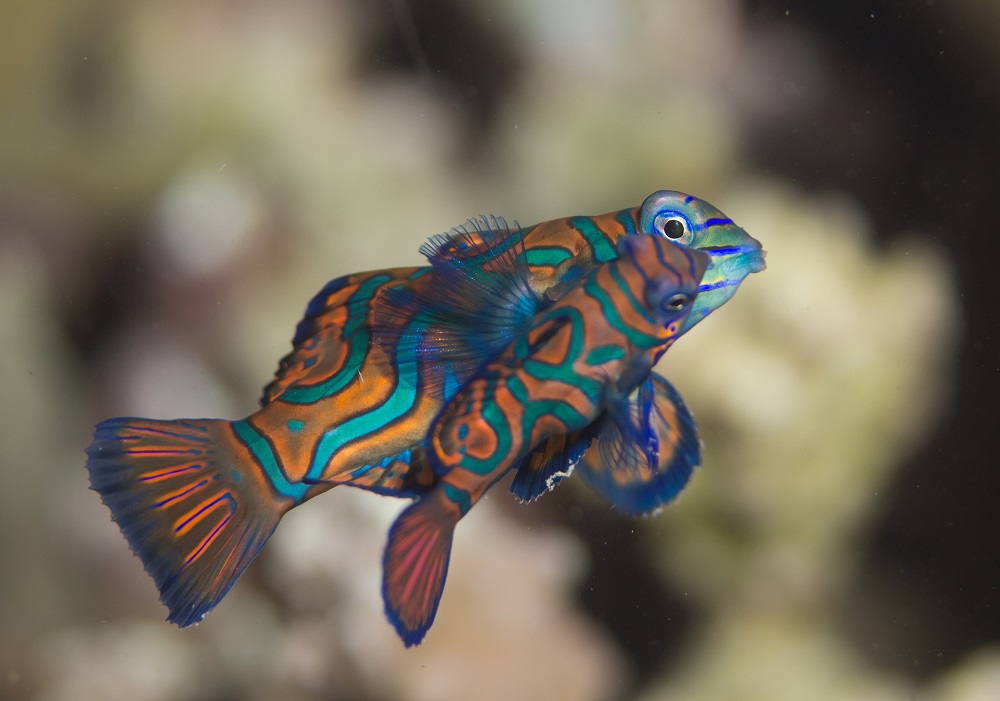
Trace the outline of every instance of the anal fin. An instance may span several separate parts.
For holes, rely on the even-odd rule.
[[[437,611],[447,574],[455,521],[436,494],[432,493],[406,508],[391,527],[383,563],[383,595],[386,615],[407,647],[419,644],[432,624]]]

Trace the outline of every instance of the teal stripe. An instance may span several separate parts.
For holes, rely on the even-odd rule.
[[[528,360],[523,364],[523,369],[535,378],[544,381],[555,381],[574,386],[589,397],[595,397],[602,391],[603,383],[598,380],[581,376],[573,370],[571,363],[554,366],[534,360]]]
[[[588,364],[594,366],[602,364],[609,361],[618,360],[624,358],[624,353],[623,349],[615,345],[606,345],[595,348],[588,353],[586,360]]]
[[[482,418],[493,430],[497,439],[497,445],[492,455],[484,460],[475,459],[466,454],[462,457],[460,468],[477,475],[486,475],[497,469],[510,454],[513,442],[507,417],[495,403],[496,387],[496,379],[490,379],[480,414]]]
[[[614,217],[623,227],[627,235],[634,235],[638,233],[634,219],[630,214],[629,210],[622,210]]]
[[[237,437],[250,451],[257,462],[263,469],[275,490],[284,496],[299,502],[305,495],[309,488],[307,484],[290,482],[284,473],[268,442],[261,433],[246,420],[240,420],[232,423],[232,428]]]
[[[441,483],[446,497],[454,503],[460,510],[463,516],[471,509],[471,495],[466,491],[446,483]]]
[[[333,455],[345,445],[368,434],[378,431],[402,416],[413,407],[416,396],[415,383],[398,381],[395,389],[388,399],[377,408],[347,421],[325,432],[316,447],[307,477],[315,480],[320,476]],[[395,365],[398,369],[401,360],[415,357],[418,334],[408,334],[396,349]]]
[[[310,404],[337,393],[353,380],[366,355],[370,339],[365,327],[368,303],[382,285],[391,279],[389,275],[377,275],[364,282],[348,302],[348,317],[344,327],[343,338],[352,345],[347,361],[341,370],[328,380],[316,385],[305,387],[292,387],[285,391],[278,399],[289,403],[302,404]],[[349,338],[360,331],[358,338]]]
[[[571,333],[565,360],[557,366],[529,358],[523,362],[523,370],[536,378],[545,381],[558,381],[575,386],[590,397],[596,396],[601,390],[601,382],[581,376],[573,370],[573,363],[581,357],[585,350],[585,324],[582,313],[575,307],[565,307],[557,310],[550,315],[552,319],[565,319],[569,321]]]
[[[536,247],[526,251],[526,261],[528,265],[537,266],[545,266],[554,267],[571,258],[572,254],[568,251],[559,247]]]
[[[578,309],[560,309],[561,316],[569,317],[571,332],[569,344],[565,360],[558,365],[551,365],[534,360],[526,360],[522,370],[532,376],[545,382],[558,381],[575,387],[585,395],[592,405],[596,403],[603,388],[602,383],[587,377],[583,377],[573,369],[573,365],[585,350],[584,337],[584,320]],[[528,401],[527,390],[518,377],[516,383],[511,382],[512,378],[507,379],[512,391],[524,407],[524,414],[521,425],[521,429],[525,437],[530,436],[536,424],[545,416],[553,416],[563,424],[569,433],[587,425],[589,419],[565,402],[560,400],[544,401]]]
[[[586,292],[592,297],[599,302],[606,319],[613,327],[627,337],[635,346],[648,348],[663,343],[663,339],[643,333],[626,323],[620,315],[614,301],[598,283],[592,278],[584,283]]]
[[[589,417],[581,413],[564,401],[548,401],[536,403],[526,409],[524,416],[523,427],[526,436],[530,436],[532,428],[546,415],[553,416],[565,426],[568,433],[581,429],[589,423]],[[588,395],[592,406],[596,404],[594,395]]]
[[[579,216],[569,219],[569,224],[581,233],[591,246],[594,252],[594,259],[598,262],[603,263],[617,258],[617,253],[605,234],[599,229],[592,219],[588,217]]]
[[[511,375],[506,379],[507,388],[511,393],[522,405],[526,405],[528,402],[528,394],[527,389],[522,380],[516,375]]]
[[[537,424],[546,416],[553,416],[565,426],[568,433],[583,427],[589,422],[588,418],[579,412],[564,400],[539,400],[539,401],[523,402],[524,410],[522,422],[522,432],[525,437],[529,437]],[[576,387],[586,394],[592,406],[596,403],[597,395],[601,390],[601,383],[589,382],[572,371],[572,365],[568,363],[559,369],[560,380]],[[525,370],[530,372],[526,366]]]

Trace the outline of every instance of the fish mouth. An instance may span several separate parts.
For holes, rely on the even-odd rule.
[[[712,257],[711,277],[715,282],[701,285],[700,292],[721,287],[733,287],[738,286],[746,276],[766,269],[766,253],[758,242],[754,241],[751,245],[719,247],[704,250]]]
[[[683,334],[704,318],[724,304],[733,296],[744,279],[749,275],[766,269],[766,253],[759,242],[752,240],[742,245],[710,247],[700,249],[711,255],[712,263],[699,286],[699,294],[696,298],[690,314],[679,332]]]
[[[761,248],[758,243],[758,248],[754,251],[745,253],[740,256],[741,260],[740,265],[748,270],[748,274],[760,272],[766,269],[766,258],[767,252]]]

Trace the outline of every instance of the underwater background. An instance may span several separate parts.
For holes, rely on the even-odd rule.
[[[1000,4],[987,0],[780,1],[776,0],[346,0],[236,1],[7,0],[0,5],[0,700],[446,700],[450,699],[992,701],[1000,698],[1000,612],[996,454],[999,355],[995,249],[1000,143]],[[166,623],[154,586],[88,483],[83,456],[95,423],[112,415],[239,418],[253,411],[310,297],[329,279],[358,270],[420,264],[419,243],[479,213],[494,213],[525,223],[631,207],[662,187],[707,198],[765,245],[769,269],[748,279],[733,300],[677,343],[658,367],[683,393],[700,425],[706,459],[679,501],[651,519],[621,516],[572,478],[530,506],[496,488],[457,533],[447,597],[424,644],[406,651],[383,616],[379,582],[384,533],[404,502],[342,487],[292,512],[223,603],[200,626],[182,631]]]

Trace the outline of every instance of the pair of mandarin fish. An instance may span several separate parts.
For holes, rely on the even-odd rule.
[[[443,591],[455,525],[497,480],[514,470],[511,491],[522,501],[534,500],[576,469],[587,483],[622,512],[641,515],[674,500],[702,459],[696,424],[677,391],[651,368],[677,338],[731,298],[746,275],[765,269],[762,245],[707,202],[677,192],[660,190],[638,207],[593,217],[576,216],[521,229],[495,217],[481,217],[423,244],[429,267],[380,270],[334,279],[312,300],[273,381],[266,387],[259,411],[242,420],[114,418],[99,424],[87,453],[91,483],[159,589],[171,621],[183,627],[201,620],[221,599],[261,549],[286,511],[342,483],[387,495],[416,499],[391,526],[384,556],[383,594],[386,614],[407,646],[420,643],[432,623]]]

